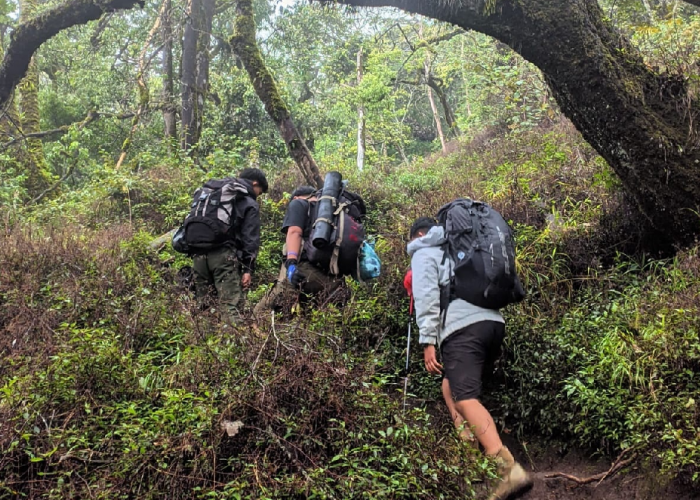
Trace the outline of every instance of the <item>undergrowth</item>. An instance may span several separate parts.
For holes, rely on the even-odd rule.
[[[455,147],[455,152],[393,171],[344,172],[352,188],[362,193],[371,209],[367,222],[385,266],[382,278],[371,285],[348,283],[345,302],[262,319],[259,329],[223,327],[215,311],[198,312],[188,290],[176,284],[179,269],[190,262],[166,249],[159,253],[148,244],[184,216],[191,192],[205,176],[229,174],[232,167],[212,164],[208,175],[195,166],[164,164],[138,172],[106,172],[92,183],[13,217],[25,224],[6,224],[0,245],[0,498],[470,498],[478,493],[474,483],[494,473],[492,464],[456,438],[440,398],[439,381],[425,373],[414,337],[407,408],[403,409],[403,364],[409,307],[400,283],[409,262],[404,250],[408,228],[416,216],[430,214],[458,195],[480,198],[492,203],[513,222],[518,241],[518,267],[529,293],[526,301],[506,311],[508,337],[487,402],[502,430],[531,441],[556,442],[614,457],[627,447],[665,474],[698,483],[700,452],[698,403],[700,258],[697,247],[669,256],[662,246],[641,250],[653,236],[625,202],[606,166],[565,122],[550,128],[512,136],[485,133]],[[263,294],[279,270],[285,195],[301,180],[293,173],[278,174],[270,194],[262,199],[263,246],[249,306]]]

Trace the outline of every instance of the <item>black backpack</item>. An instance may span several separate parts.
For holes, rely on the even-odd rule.
[[[362,244],[365,240],[365,232],[363,221],[366,214],[366,205],[359,194],[343,190],[338,198],[338,203],[334,217],[334,228],[330,239],[333,243],[327,247],[321,248],[314,247],[310,237],[304,240],[304,251],[309,262],[323,271],[340,276],[349,275],[357,279],[358,271],[358,260]],[[309,220],[312,225],[312,231],[318,217],[318,202],[309,202]],[[321,197],[321,190],[313,196]]]
[[[203,253],[221,247],[226,243],[232,241],[237,229],[235,206],[237,201],[243,197],[250,195],[246,186],[236,179],[229,178],[221,180],[212,179],[195,191],[191,205],[190,213],[185,220],[182,227],[178,232],[188,253]],[[175,241],[174,237],[173,244],[175,250]]]
[[[500,213],[485,203],[468,199],[458,199],[443,206],[439,211],[437,217],[440,224],[444,227],[446,239],[444,260],[449,256],[452,260],[454,267],[447,301],[459,298],[478,306],[489,309],[499,309],[509,304],[519,302],[526,296],[515,269],[515,243],[511,229]],[[443,309],[447,308],[443,299]]]

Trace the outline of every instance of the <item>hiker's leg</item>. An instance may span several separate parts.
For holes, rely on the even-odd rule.
[[[481,393],[483,373],[486,366],[490,366],[499,352],[505,331],[503,323],[486,321],[472,325],[452,334],[443,342],[442,351],[445,375],[449,382],[451,391],[455,399],[457,410],[469,424],[478,440],[483,447],[486,454],[494,458],[498,466],[500,479],[490,495],[489,500],[503,500],[532,486],[532,479],[503,444],[498,433],[491,415],[478,399]]]
[[[214,281],[219,297],[220,306],[227,312],[232,325],[240,321],[243,304],[243,292],[241,282],[242,277],[239,263],[236,257],[235,250],[228,248],[224,248],[213,251],[209,255],[209,263],[214,277]]]
[[[211,304],[211,298],[214,288],[214,278],[210,271],[206,254],[202,255],[194,255],[192,269],[193,269],[195,285],[195,295],[199,308],[203,309],[207,307]]]
[[[469,326],[450,335],[442,345],[442,355],[445,372],[457,411],[468,423],[473,433],[488,455],[496,455],[503,446],[492,417],[478,399],[481,394],[483,372],[488,360],[492,359],[494,350],[500,349],[503,336],[503,323],[484,321]]]
[[[476,438],[482,446],[487,455],[495,456],[501,449],[503,445],[494,423],[493,419],[488,411],[477,399],[469,399],[456,402],[456,406],[458,411],[469,424]]]
[[[451,418],[457,431],[458,431],[460,438],[465,441],[474,441],[475,438],[469,427],[469,425],[464,419],[457,409],[450,388],[448,379],[443,377],[442,384],[442,393]]]
[[[286,268],[284,264],[282,264],[279,274],[271,290],[267,292],[254,308],[254,314],[257,320],[265,315],[269,316],[269,312],[273,310],[280,295],[284,293],[287,289],[286,284]]]
[[[306,261],[301,261],[298,265],[299,271],[306,276],[306,281],[302,287],[303,294],[316,296],[321,301],[325,300],[343,284],[345,280],[327,274]]]

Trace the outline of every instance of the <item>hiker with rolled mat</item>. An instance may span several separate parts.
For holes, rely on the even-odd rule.
[[[499,355],[505,332],[505,322],[498,309],[524,298],[524,292],[515,272],[515,251],[511,230],[498,212],[485,204],[466,199],[459,199],[441,208],[437,220],[426,217],[418,218],[412,226],[407,250],[411,258],[412,286],[420,344],[423,348],[425,368],[432,374],[443,374],[447,382],[456,412],[465,420],[486,454],[496,460],[500,478],[488,500],[503,500],[519,495],[532,485],[532,479],[503,444],[491,415],[479,400],[482,389],[482,377],[493,369],[493,364]],[[436,348],[440,348],[442,364],[437,361]]]
[[[326,176],[322,191],[309,186],[300,186],[293,193],[285,214],[282,231],[285,235],[285,245],[283,251],[285,261],[280,270],[279,277],[271,290],[255,307],[254,312],[258,319],[269,311],[280,307],[280,298],[290,292],[298,295],[300,291],[302,299],[313,297],[322,300],[328,300],[344,282],[344,275],[363,281],[379,277],[380,263],[371,243],[366,241],[363,220],[366,214],[365,204],[359,195],[348,191],[340,173],[330,171]]]

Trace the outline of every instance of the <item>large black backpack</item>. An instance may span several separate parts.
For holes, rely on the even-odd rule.
[[[342,276],[348,275],[358,278],[358,258],[362,244],[365,240],[365,232],[363,221],[366,214],[366,205],[359,194],[343,190],[338,198],[333,224],[334,228],[330,240],[332,244],[326,247],[318,248],[313,245],[310,237],[304,240],[304,251],[309,262],[323,271],[332,274]],[[318,218],[318,202],[309,202],[309,219],[312,229]],[[314,197],[320,198],[321,192],[320,190]]]
[[[185,220],[182,227],[183,239],[190,253],[206,252],[221,247],[227,242],[231,242],[237,229],[236,224],[236,202],[241,198],[249,195],[248,188],[236,179],[229,178],[220,180],[211,180],[195,191],[191,205],[190,213]]]
[[[490,309],[499,309],[509,304],[521,301],[526,296],[515,269],[515,243],[511,229],[500,213],[485,203],[468,199],[458,199],[445,205],[438,211],[437,219],[444,226],[447,242],[445,246],[445,260],[449,255],[454,265],[449,294],[449,300],[459,298],[478,306]]]

